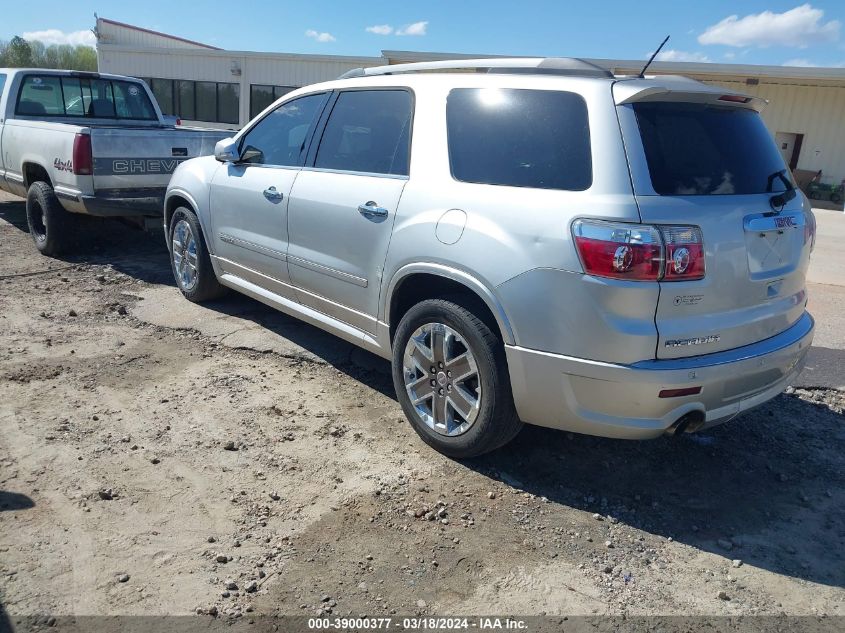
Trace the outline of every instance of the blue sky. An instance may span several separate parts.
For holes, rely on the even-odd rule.
[[[707,0],[703,2],[598,2],[467,0],[416,2],[361,0],[354,2],[306,0],[181,2],[174,0],[146,0],[142,3],[39,0],[37,10],[27,3],[10,3],[3,11],[0,40],[20,34],[47,42],[90,42],[94,14],[234,50],[245,50],[378,56],[382,49],[550,56],[645,58],[668,33],[672,36],[663,58],[683,61],[834,66],[845,66],[845,4],[840,0],[814,0],[810,3]]]

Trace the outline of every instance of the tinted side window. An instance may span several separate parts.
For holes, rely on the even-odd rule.
[[[144,120],[152,120],[156,118],[154,109],[143,87],[136,82],[64,76],[46,76],[28,75],[23,80],[16,109],[18,115],[62,117],[122,118]]]
[[[410,93],[404,90],[368,90],[343,92],[339,96],[326,125],[315,160],[315,167],[360,172],[404,175],[408,174],[412,101]]]
[[[592,183],[591,151],[587,107],[582,97],[571,92],[516,89],[485,88],[481,89],[455,89],[450,92],[447,102],[447,124],[449,155],[452,174],[458,181],[524,187],[580,191],[589,188]]]
[[[29,75],[24,78],[21,86],[16,109],[16,114],[37,116],[42,115],[63,116],[65,112],[60,81],[58,76],[37,76]]]
[[[316,94],[295,99],[281,106],[266,116],[249,131],[241,142],[241,155],[245,163],[288,166],[299,165],[309,128],[317,117],[326,98],[326,94]]]

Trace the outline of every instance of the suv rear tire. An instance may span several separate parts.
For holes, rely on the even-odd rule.
[[[452,458],[471,458],[499,448],[514,438],[523,426],[515,411],[503,346],[492,330],[468,308],[449,300],[432,298],[414,305],[401,319],[394,338],[392,372],[397,396],[405,414],[422,440],[440,452]]]
[[[52,187],[49,183],[38,181],[31,184],[27,192],[26,205],[26,214],[29,231],[39,252],[46,256],[55,257],[68,251],[74,239],[73,229],[75,224],[71,214],[64,209],[56,196]]]
[[[219,283],[212,266],[200,224],[195,213],[186,207],[178,207],[172,216],[168,230],[168,243],[172,271],[178,288],[188,300],[198,303],[219,298],[226,294],[227,289]]]

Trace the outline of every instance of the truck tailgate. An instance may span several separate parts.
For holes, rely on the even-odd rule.
[[[188,159],[213,153],[216,142],[231,135],[230,131],[183,128],[154,128],[92,127],[91,132],[95,191],[102,190],[166,188],[173,172],[180,163]]]

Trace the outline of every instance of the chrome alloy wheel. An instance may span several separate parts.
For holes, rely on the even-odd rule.
[[[171,249],[174,268],[178,282],[182,290],[191,291],[197,283],[198,279],[197,256],[197,244],[189,223],[185,220],[179,220],[174,228]]]
[[[476,360],[467,344],[457,332],[445,324],[429,323],[418,328],[410,338],[406,346],[403,359],[403,374],[406,391],[417,413],[425,424],[437,433],[447,436],[458,436],[468,431],[478,416],[482,395]]]

